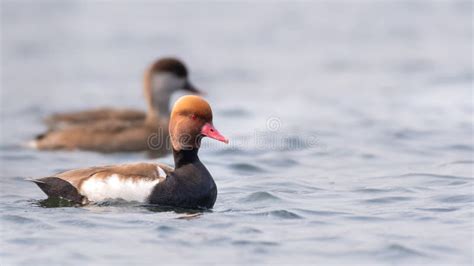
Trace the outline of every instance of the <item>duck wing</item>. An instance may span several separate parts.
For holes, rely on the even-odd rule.
[[[99,121],[115,120],[130,121],[143,121],[146,116],[144,112],[137,110],[127,109],[101,108],[97,109],[83,111],[63,113],[54,114],[44,119],[44,123],[51,129],[59,129],[74,125],[87,124]]]
[[[137,163],[135,164],[126,164],[95,167],[72,170],[60,173],[53,176],[32,180],[35,183],[50,197],[57,197],[66,199],[81,204],[91,201],[99,201],[107,199],[121,199],[133,201],[145,202],[155,185],[161,182],[173,171],[173,167],[158,163]]]
[[[57,149],[72,150],[77,149],[94,150],[108,152],[111,146],[113,147],[118,142],[117,137],[122,133],[135,130],[145,129],[144,122],[135,122],[115,120],[109,120],[107,121],[98,121],[91,123],[66,127],[65,129],[50,130],[43,134],[37,136],[30,144],[31,147],[43,150],[59,150]]]

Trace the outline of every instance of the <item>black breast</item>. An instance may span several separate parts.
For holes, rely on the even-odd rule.
[[[175,163],[177,168],[162,182],[157,185],[153,190],[149,198],[150,203],[164,206],[168,206],[184,208],[201,209],[209,209],[213,207],[217,196],[217,187],[211,175],[197,157],[197,150],[195,154],[191,151],[183,151],[179,153],[186,153],[191,152],[191,154],[184,154],[184,156],[175,156]]]

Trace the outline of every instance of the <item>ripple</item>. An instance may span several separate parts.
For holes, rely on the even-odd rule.
[[[355,216],[349,216],[345,218],[347,219],[357,221],[367,222],[372,221],[385,221],[386,219],[374,216],[367,216],[357,215]]]
[[[378,158],[379,157],[374,154],[366,153],[362,153],[364,154],[360,154],[360,157],[364,159],[370,160]]]
[[[215,223],[209,226],[212,228],[229,228],[234,226],[235,224],[231,222],[224,222],[220,223]]]
[[[408,201],[414,199],[411,197],[407,197],[393,196],[391,197],[383,197],[365,200],[363,200],[363,202],[373,204],[383,204],[394,203],[402,201]]]
[[[295,166],[299,164],[298,161],[295,160],[290,158],[279,158],[275,159],[261,160],[259,161],[269,166],[273,167],[286,168]]]
[[[328,217],[333,216],[345,215],[349,214],[345,212],[331,211],[321,211],[313,210],[299,209],[295,209],[297,210],[305,213],[314,215],[319,216],[326,216]]]
[[[416,208],[419,210],[435,212],[452,212],[458,210],[458,208]]]
[[[469,145],[461,144],[454,144],[456,145],[451,145],[446,147],[446,149],[462,151],[466,151],[471,152],[474,150],[473,146]]]
[[[156,230],[160,232],[167,233],[173,232],[177,231],[175,227],[165,225],[161,225],[157,227]]]
[[[284,178],[277,180],[274,178],[271,182],[265,181],[260,183],[260,185],[264,187],[268,187],[279,188],[274,190],[275,191],[283,192],[296,193],[301,194],[299,193],[304,193],[305,191],[316,192],[323,191],[324,189],[314,186],[311,182],[306,182],[299,180],[300,181],[294,180],[288,181],[287,182],[288,178]]]
[[[259,192],[255,192],[245,197],[240,200],[242,202],[255,202],[270,201],[274,202],[282,200],[280,198],[268,192],[265,192],[261,191]]]
[[[262,246],[277,246],[278,244],[277,242],[267,241],[259,241],[241,240],[238,240],[231,242],[235,245],[244,246],[250,246],[248,245],[255,246],[255,245]]]
[[[474,164],[474,160],[458,160],[460,161],[455,161],[442,164],[440,166],[456,165],[463,164]]]
[[[382,257],[388,259],[397,259],[395,260],[405,259],[409,257],[425,257],[426,255],[421,252],[415,250],[407,247],[400,244],[392,244],[383,248],[382,250],[375,252],[374,256],[375,255],[378,257]]]
[[[67,225],[71,225],[75,227],[89,228],[93,228],[99,226],[95,223],[92,223],[92,222],[81,219],[65,219],[67,220],[63,220],[59,221],[59,223]]]
[[[284,219],[302,219],[302,217],[292,212],[285,210],[276,210],[268,212],[257,213],[258,216],[267,216]]]
[[[136,219],[132,219],[134,220],[130,220],[120,221],[126,225],[141,226],[148,226],[157,224],[153,221],[143,220]]]
[[[473,179],[474,178],[460,176],[450,175],[444,175],[425,173],[409,173],[407,174],[400,175],[397,177],[428,177],[440,179],[446,179],[459,180],[463,180],[472,181]]]
[[[443,197],[438,200],[439,202],[450,203],[469,203],[474,202],[474,195],[457,195],[455,196],[451,196]]]
[[[370,193],[368,194],[377,193],[384,193],[388,191],[385,189],[368,188],[364,188],[362,189],[357,189],[352,191],[352,192],[363,193]]]
[[[47,245],[49,241],[45,238],[31,237],[21,237],[17,238],[9,239],[8,242],[9,242],[16,245],[23,245],[27,246],[36,245]]]
[[[403,129],[393,133],[393,135],[396,139],[407,140],[414,139],[418,139],[422,137],[425,137],[431,134],[432,134],[432,132],[424,131],[418,131],[410,129]]]
[[[447,185],[453,186],[457,186],[467,184],[467,182],[465,181],[455,181],[451,182]]]
[[[0,156],[0,159],[7,161],[26,161],[35,160],[36,158],[36,156],[26,154],[18,155],[9,154],[5,154],[5,155]]]
[[[262,233],[262,231],[258,229],[251,227],[246,227],[244,228],[240,228],[242,229],[238,230],[239,233],[250,234],[258,234]]]
[[[12,200],[14,199],[18,199],[22,198],[22,196],[14,194],[2,194],[4,195],[0,195],[0,198],[4,199],[8,199]]]
[[[240,172],[251,173],[260,173],[265,171],[261,168],[252,164],[246,163],[233,163],[235,164],[231,164],[230,167],[231,168]]]
[[[436,220],[436,218],[431,216],[424,216],[420,217],[414,219],[416,220],[421,221],[432,221]]]
[[[0,220],[17,223],[22,224],[26,224],[37,223],[38,221],[34,219],[28,218],[23,216],[15,215],[10,215],[6,214],[8,215],[2,215]]]
[[[408,189],[399,187],[394,187],[396,188],[362,188],[353,190],[352,192],[361,193],[373,194],[378,193],[397,192],[410,193],[414,191]]]
[[[434,244],[430,244],[426,246],[428,248],[435,251],[436,252],[442,252],[451,253],[456,252],[456,249],[452,247],[444,245]]]

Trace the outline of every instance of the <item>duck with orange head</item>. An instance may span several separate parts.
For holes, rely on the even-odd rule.
[[[174,207],[200,209],[208,209],[213,207],[217,197],[217,188],[213,178],[198,156],[202,138],[208,137],[228,144],[228,140],[214,127],[212,112],[209,104],[202,97],[189,95],[181,97],[175,104],[171,113],[169,131],[175,164],[175,168],[159,163],[141,163],[94,167],[68,171],[48,177],[32,180],[51,198],[62,198],[80,204],[86,204],[90,202],[98,202],[110,199],[119,199]]]

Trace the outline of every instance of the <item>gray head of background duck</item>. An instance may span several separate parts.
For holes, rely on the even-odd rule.
[[[158,118],[168,120],[170,113],[169,108],[169,104],[172,94],[181,90],[196,94],[201,93],[197,88],[193,86],[189,79],[189,73],[183,62],[175,58],[161,58],[150,66],[145,73],[144,84],[144,93],[147,100],[148,110],[147,117],[154,120]]]

